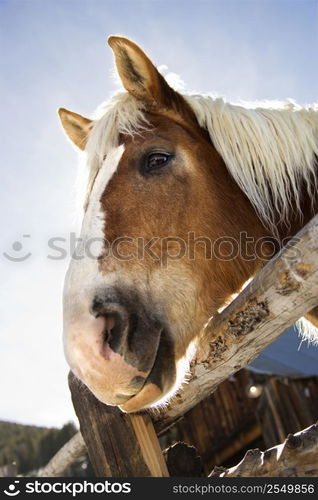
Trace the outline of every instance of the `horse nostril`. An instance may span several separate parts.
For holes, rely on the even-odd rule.
[[[109,341],[111,337],[111,333],[114,328],[116,324],[116,318],[115,314],[111,313],[107,313],[103,315],[105,320],[104,336],[104,340],[105,342]]]
[[[102,333],[102,340],[104,344],[108,343],[112,349],[120,349],[125,342],[129,324],[129,313],[125,306],[120,303],[116,297],[109,295],[107,296],[96,296],[92,302],[90,309],[90,313],[96,318],[102,318],[104,322]]]

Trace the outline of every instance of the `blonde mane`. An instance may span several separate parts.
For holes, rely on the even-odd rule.
[[[313,196],[317,186],[315,180],[315,158],[318,154],[318,108],[314,106],[303,108],[291,101],[285,102],[254,103],[248,107],[226,103],[223,99],[196,95],[192,96],[184,96],[194,111],[200,125],[208,131],[213,144],[223,159],[229,171],[239,186],[252,203],[259,216],[268,227],[275,229],[275,212],[281,215],[281,221],[288,222],[289,214],[296,210],[300,211],[300,190],[302,182],[306,183],[309,196]]]
[[[207,130],[214,146],[222,157],[227,168],[239,186],[249,199],[263,222],[275,233],[276,218],[274,214],[280,214],[280,220],[288,224],[290,214],[300,210],[300,193],[303,182],[307,187],[308,194],[313,200],[316,188],[315,163],[318,156],[318,106],[302,107],[291,101],[282,102],[255,103],[251,105],[235,105],[227,102],[222,98],[200,95],[192,95],[182,94],[194,112],[200,126]],[[144,105],[126,92],[116,95],[107,103],[98,108],[86,150],[89,169],[88,196],[97,173],[109,149],[117,145],[120,134],[139,134],[150,126],[144,115]]]

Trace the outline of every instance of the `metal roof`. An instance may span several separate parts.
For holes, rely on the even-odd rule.
[[[287,330],[272,344],[263,351],[248,367],[253,370],[277,375],[290,376],[318,375],[318,345],[314,345],[302,340],[296,328],[292,327]]]

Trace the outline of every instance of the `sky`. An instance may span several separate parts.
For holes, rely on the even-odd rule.
[[[62,291],[64,276],[70,256],[69,248],[70,234],[76,230],[75,183],[78,156],[65,137],[57,118],[56,109],[61,106],[88,116],[119,87],[114,75],[113,55],[105,40],[111,34],[122,34],[139,43],[158,66],[165,65],[182,78],[188,91],[219,93],[231,101],[293,98],[301,104],[317,101],[318,77],[318,0],[208,0],[0,0],[0,19],[1,69],[0,84],[1,114],[0,133],[2,140],[0,155],[1,176],[0,189],[0,221],[1,225],[0,258],[1,287],[0,292],[0,419],[47,426],[63,425],[67,421],[75,419],[67,386],[68,368],[64,359],[62,340]],[[64,238],[65,258],[56,260],[57,254],[47,244],[52,237]]]

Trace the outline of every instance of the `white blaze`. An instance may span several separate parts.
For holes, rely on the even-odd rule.
[[[110,179],[116,171],[124,151],[124,145],[110,150],[97,175],[91,193],[87,210],[84,216],[79,240],[72,258],[66,275],[64,287],[64,343],[67,348],[67,341],[72,340],[81,333],[73,326],[81,324],[87,324],[90,320],[89,308],[98,288],[105,287],[105,278],[100,273],[98,265],[98,258],[102,253],[104,249],[105,233],[105,220],[106,214],[103,212],[100,200]]]

